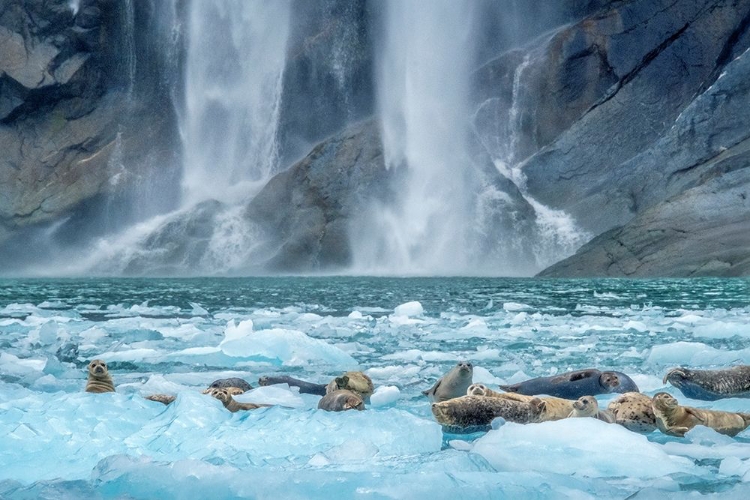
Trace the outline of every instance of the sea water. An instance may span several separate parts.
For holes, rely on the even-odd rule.
[[[421,393],[460,359],[474,362],[474,381],[494,386],[584,368],[615,369],[629,374],[647,395],[666,389],[686,405],[750,412],[750,399],[727,399],[715,402],[691,401],[661,379],[670,366],[709,368],[750,363],[750,282],[746,280],[543,280],[537,279],[313,277],[309,278],[0,280],[0,498],[451,498],[680,498],[707,494],[725,498],[747,498],[750,493],[750,430],[731,438],[699,426],[680,439],[656,432],[643,435],[589,418],[524,425],[498,422],[489,433],[446,435],[432,417],[428,400]],[[278,406],[233,414],[201,391],[217,378],[238,376],[257,386],[259,376],[285,374],[319,383],[356,368],[369,373],[377,388],[365,412],[329,413],[317,409],[318,398],[284,385],[258,388],[236,399],[273,404]],[[118,392],[106,394],[85,394],[86,363],[95,357],[107,361]],[[170,406],[143,399],[154,392],[178,396]],[[605,407],[613,395],[597,396]]]

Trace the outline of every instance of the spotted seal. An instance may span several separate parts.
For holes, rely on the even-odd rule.
[[[568,417],[573,410],[573,405],[574,401],[555,397],[541,397],[540,399],[546,403],[539,420],[539,422],[560,420]],[[467,390],[467,395],[501,398],[528,403],[536,396],[529,396],[517,393],[501,393],[488,388],[483,384],[472,384]]]
[[[335,390],[322,397],[318,404],[318,409],[329,411],[343,411],[355,409],[356,410],[365,410],[365,404],[363,399],[359,394],[349,390]]]
[[[177,397],[173,395],[163,394],[152,394],[144,397],[145,399],[161,403],[165,405],[171,404]]]
[[[653,398],[652,406],[656,418],[657,426],[663,433],[675,436],[683,437],[689,430],[698,425],[709,427],[722,434],[734,436],[750,426],[750,414],[701,409],[679,405],[678,401],[671,395],[665,392],[659,392]]]
[[[115,392],[113,381],[108,371],[106,363],[102,360],[98,359],[93,359],[88,366],[88,374],[87,383],[85,388],[85,392],[96,393]]]
[[[607,423],[615,423],[615,418],[613,414],[607,410],[600,410],[596,398],[592,396],[584,396],[573,402],[573,409],[568,417],[573,418],[592,417]]]
[[[616,423],[633,432],[646,433],[652,432],[657,429],[656,420],[652,407],[652,398],[644,394],[637,392],[629,392],[621,395],[610,402],[607,409],[614,415]]]
[[[470,396],[466,395],[440,402],[433,403],[431,407],[433,415],[440,424],[451,429],[458,428],[487,429],[494,418],[501,417],[509,422],[522,423],[529,423],[538,422],[546,403],[538,398],[532,398],[529,402],[515,401],[510,399],[481,396]]]
[[[209,385],[209,389],[218,388],[222,388],[235,387],[241,389],[244,393],[253,389],[250,383],[241,378],[235,377],[230,378],[218,379],[213,382]]]
[[[466,395],[468,387],[472,384],[473,372],[473,365],[469,362],[461,361],[447,373],[442,377],[429,389],[421,392],[433,402],[440,402]]]
[[[342,376],[334,378],[326,387],[326,394],[340,390],[348,390],[359,394],[365,402],[368,402],[370,397],[374,392],[374,385],[370,377],[362,372],[356,371],[351,371],[343,374]]]
[[[287,384],[291,387],[298,387],[301,394],[310,394],[322,396],[326,395],[326,384],[318,384],[309,382],[286,376],[264,376],[259,378],[258,382],[260,386],[266,386],[280,384]]]
[[[268,407],[273,406],[267,404],[245,403],[237,402],[226,389],[218,388],[213,388],[209,394],[223,403],[224,407],[233,413],[242,410],[252,410],[264,407]]]
[[[575,400],[583,396],[605,394],[615,392],[639,392],[637,385],[624,373],[613,371],[600,371],[596,369],[587,369],[564,373],[556,376],[534,378],[512,385],[500,385],[500,388],[508,392],[515,392],[527,395],[545,394],[556,397]]]
[[[693,370],[681,367],[669,370],[662,381],[666,384],[668,382],[681,391],[687,398],[711,401],[730,397],[750,398],[750,366],[743,365],[721,370]]]
[[[246,392],[242,389],[238,387],[230,386],[225,387],[210,387],[202,391],[203,394],[212,394],[214,390],[218,389],[222,389],[229,393],[231,396],[242,394]]]

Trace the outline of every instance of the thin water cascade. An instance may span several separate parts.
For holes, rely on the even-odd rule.
[[[399,198],[394,205],[379,207],[373,222],[375,229],[355,245],[355,266],[367,272],[406,274],[461,272],[469,263],[466,246],[466,222],[470,207],[466,170],[469,163],[467,148],[469,79],[472,49],[472,1],[439,0],[427,3],[390,1],[385,4],[385,38],[381,47],[377,72],[378,102],[381,117],[386,166],[390,169],[404,169],[401,185],[397,187]]]
[[[189,16],[185,108],[181,129],[184,145],[183,206],[188,206],[209,198],[227,202],[241,201],[256,192],[278,169],[279,154],[277,141],[283,74],[285,65],[291,3],[287,0],[269,2],[262,0],[230,0],[222,2],[195,1],[191,3]]]

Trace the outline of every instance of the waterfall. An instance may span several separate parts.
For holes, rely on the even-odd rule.
[[[377,76],[377,91],[387,169],[403,170],[398,199],[392,206],[379,206],[372,222],[374,228],[366,239],[355,243],[355,266],[366,272],[407,274],[444,272],[455,273],[466,269],[467,260],[465,227],[470,208],[466,170],[468,163],[469,78],[472,61],[472,2],[460,0],[437,0],[426,2],[392,0],[385,3],[384,23],[385,37],[380,48]]]
[[[193,1],[190,6],[188,33],[189,46],[186,67],[185,109],[182,118],[181,131],[184,145],[183,206],[188,206],[209,198],[230,202],[242,200],[257,191],[278,169],[279,154],[277,140],[283,73],[285,64],[291,5],[290,0],[228,0],[221,2]]]

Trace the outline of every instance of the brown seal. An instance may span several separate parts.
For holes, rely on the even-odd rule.
[[[105,362],[96,358],[90,362],[88,366],[88,377],[85,392],[96,393],[115,392],[113,381],[109,374],[107,366]]]
[[[440,402],[466,395],[468,388],[472,383],[473,371],[473,365],[469,362],[460,362],[441,378],[429,389],[422,392],[425,395],[433,402]]]
[[[667,434],[682,437],[695,426],[702,425],[713,429],[722,434],[734,436],[750,425],[750,414],[701,409],[685,406],[681,406],[675,398],[666,392],[659,392],[653,398],[652,406],[659,430]]]
[[[210,387],[201,392],[204,394],[211,394],[217,389],[222,389],[226,391],[231,395],[237,395],[245,393],[246,391],[239,387],[233,387],[224,387],[218,388],[214,387]]]
[[[527,402],[517,401],[509,399],[480,396],[463,396],[432,404],[432,412],[438,422],[444,426],[465,428],[489,426],[494,418],[501,417],[507,421],[524,424],[538,422],[546,404],[539,398],[533,398]]]
[[[370,396],[374,393],[374,385],[370,377],[359,371],[350,371],[339,377],[334,378],[326,387],[326,394],[341,390],[348,390],[357,393],[362,397],[364,401],[369,401]]]
[[[335,390],[322,397],[318,404],[318,409],[329,411],[343,411],[355,409],[358,410],[365,410],[365,404],[363,398],[356,392],[348,390]]]
[[[657,429],[656,418],[653,411],[652,404],[652,399],[647,395],[637,392],[626,392],[609,403],[608,410],[614,415],[616,423],[632,431],[642,433],[650,433]]]
[[[606,410],[599,410],[598,401],[592,396],[584,396],[573,402],[573,409],[569,415],[570,418],[591,417],[609,423],[615,423],[615,418],[613,414]]]
[[[226,389],[220,388],[213,388],[209,394],[223,403],[223,404],[229,411],[234,412],[242,410],[252,410],[264,407],[268,407],[273,406],[266,404],[244,403],[235,401],[230,393]]]
[[[574,401],[555,397],[541,397],[539,398],[546,403],[539,420],[539,422],[560,420],[568,417],[573,410],[573,405]],[[500,398],[527,403],[536,398],[535,396],[530,396],[517,393],[506,393],[498,392],[488,388],[483,384],[472,384],[467,390],[467,395],[483,396],[488,397]]]
[[[171,404],[177,397],[173,395],[163,394],[152,394],[145,397],[145,399],[161,403],[167,405]]]

